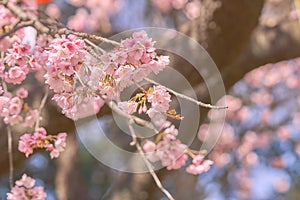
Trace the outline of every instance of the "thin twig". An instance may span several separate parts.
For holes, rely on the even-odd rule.
[[[36,28],[40,33],[49,33],[50,31],[50,29],[39,21],[37,16],[32,13],[27,12],[23,10],[23,9],[12,2],[7,0],[0,0],[0,4],[4,5],[7,8],[17,17],[20,18],[18,19],[24,22],[27,21],[32,21],[33,25],[32,26]]]
[[[130,120],[128,124],[129,130],[130,130],[133,141],[132,140],[131,145],[135,145],[138,151],[142,157],[150,173],[159,189],[167,196],[169,200],[174,200],[174,198],[169,192],[167,189],[165,189],[158,177],[156,173],[155,173],[151,164],[146,157],[139,142],[137,141],[137,137],[134,129],[132,125],[133,125],[134,121],[132,120]]]
[[[23,22],[16,26],[15,26],[10,30],[0,35],[0,40],[1,40],[7,36],[8,36],[14,33],[18,30],[25,27],[32,25],[34,23],[31,21],[25,21],[27,22]]]
[[[12,137],[11,128],[8,124],[7,126],[7,130],[8,142],[8,148],[9,164],[9,183],[11,190],[13,187],[13,175],[14,169],[13,160],[12,143]]]
[[[46,89],[45,93],[42,99],[39,107],[38,110],[39,115],[40,115],[42,110],[44,107],[46,103],[47,97],[48,99],[49,91],[50,90]],[[39,117],[36,122],[35,129],[39,128],[40,118],[41,117]]]
[[[13,187],[13,173],[14,169],[13,160],[12,143],[12,136],[11,129],[10,125],[7,125],[7,129],[8,145],[8,149],[9,165],[9,183],[11,190]],[[2,80],[2,83],[3,89],[6,93],[7,91],[7,87],[6,83]],[[3,55],[1,53],[1,59]]]
[[[87,33],[81,32],[72,31],[72,30],[65,28],[63,28],[58,31],[58,34],[72,34],[82,38],[93,40],[96,40],[102,42],[109,43],[113,45],[118,46],[120,45],[120,43],[112,40],[110,40],[106,38],[99,36]]]
[[[87,33],[79,32],[74,31],[67,28],[62,28],[58,29],[53,32],[53,30],[43,23],[39,19],[36,15],[30,12],[29,12],[22,8],[18,6],[14,3],[8,0],[0,0],[0,5],[3,5],[13,13],[18,19],[19,20],[23,22],[28,22],[28,21],[32,22],[32,25],[38,32],[43,33],[54,35],[56,33],[60,35],[65,34],[72,34],[77,36],[83,39],[97,40],[98,41],[108,43],[119,47],[120,43],[103,37]]]
[[[167,89],[166,90],[172,93],[178,97],[182,98],[183,99],[187,100],[196,104],[203,107],[213,109],[226,109],[229,107],[227,106],[217,106],[201,102],[202,101],[198,101],[190,97],[183,94],[177,92],[173,90],[172,89],[165,86],[163,86]],[[161,84],[155,81],[148,78],[143,78],[147,81],[153,84],[157,85],[161,85]]]
[[[105,100],[107,105],[114,111],[121,116],[122,116],[130,120],[133,120],[136,124],[150,129],[151,130],[153,130],[157,135],[159,132],[160,131],[156,129],[154,125],[150,122],[142,119],[138,117],[128,114],[119,108],[115,102],[107,100],[105,96],[102,95],[101,98]]]
[[[89,54],[98,60],[101,60],[100,56],[89,46],[85,45],[84,48]]]
[[[93,48],[99,50],[103,55],[104,53],[105,55],[106,51],[100,47],[89,40],[88,39],[84,39],[85,42],[89,45],[93,47],[95,47]]]

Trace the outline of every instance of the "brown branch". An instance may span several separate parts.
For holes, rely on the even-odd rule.
[[[111,101],[108,101],[105,96],[102,95],[101,98],[105,100],[107,105],[114,111],[121,116],[122,116],[130,120],[133,120],[136,124],[150,129],[151,130],[153,130],[156,134],[159,133],[159,129],[158,131],[151,122],[147,121],[135,116],[128,114],[122,110],[117,106],[115,102]]]
[[[12,133],[10,125],[7,125],[6,129],[7,129],[8,146],[8,150],[9,166],[9,183],[11,190],[13,187],[13,174],[14,170],[13,159],[13,155],[12,148],[13,146]],[[2,83],[3,89],[6,93],[7,91],[7,87],[6,83],[2,80]],[[3,55],[2,53],[1,57],[1,59]]]
[[[120,44],[121,43],[111,40],[110,40],[106,38],[99,36],[87,33],[81,32],[72,31],[72,30],[65,28],[63,28],[58,31],[58,34],[72,34],[84,39],[95,40],[101,42],[109,43],[114,45],[119,46]]]
[[[43,24],[35,14],[28,12],[15,4],[7,0],[0,0],[0,4],[4,5],[7,9],[8,9],[21,21],[30,24],[28,26],[33,26],[37,31],[41,33],[50,34],[53,36],[56,34],[62,35],[63,34],[72,34],[77,36],[83,39],[88,39],[95,40],[101,42],[109,43],[116,46],[120,45],[120,43],[103,37],[86,33],[73,31],[67,28],[60,28],[59,30],[57,26],[56,29],[52,30],[47,25]],[[10,34],[16,31],[17,30],[14,30],[10,32]],[[26,25],[22,26],[26,27]]]
[[[228,66],[224,69],[221,72],[226,90],[229,90],[235,83],[243,78],[245,74],[256,68],[264,65],[270,63],[274,63],[279,62],[285,60],[292,59],[300,56],[300,27],[297,20],[286,22],[284,23],[272,28],[261,26],[257,27],[252,36],[251,42],[249,46],[240,58],[235,63]],[[208,93],[205,87],[205,83],[201,83],[194,87],[194,88],[197,93],[204,96],[207,94],[208,99]],[[214,75],[210,77],[209,76],[208,81],[212,83],[216,86],[223,83],[221,83],[216,75]]]
[[[8,9],[18,18],[22,21],[32,21],[33,23],[33,25],[39,32],[44,33],[49,33],[50,31],[51,30],[39,21],[37,16],[31,13],[25,11],[21,8],[12,2],[8,0],[0,0],[0,4],[4,5],[4,6]]]
[[[107,52],[99,46],[98,46],[89,40],[88,39],[84,39],[85,43],[92,47],[99,52],[101,52],[101,54],[105,54]]]
[[[166,89],[168,91],[174,94],[175,95],[177,96],[175,97],[181,97],[179,98],[185,99],[200,106],[207,108],[214,109],[226,109],[229,107],[227,106],[216,106],[198,101],[190,97],[177,92],[169,88],[164,86]],[[147,81],[153,84],[158,85],[162,85],[157,82],[155,82],[155,81],[148,78],[143,78]]]
[[[10,30],[0,35],[0,40],[1,40],[7,36],[8,36],[14,33],[18,30],[25,27],[33,25],[33,22],[31,21],[25,21],[27,22],[23,22],[16,26],[15,26]]]
[[[8,124],[7,128],[8,144],[8,148],[9,164],[9,183],[11,190],[13,187],[13,170],[14,172],[13,160],[12,143],[12,135],[10,126]]]
[[[174,197],[170,194],[168,190],[165,189],[158,177],[154,171],[152,166],[151,164],[146,157],[143,151],[141,146],[137,140],[137,137],[135,131],[133,127],[134,120],[130,120],[128,124],[129,130],[130,130],[133,141],[132,140],[131,145],[135,145],[137,149],[145,163],[150,173],[159,189],[167,196],[169,200],[174,200]]]
[[[47,88],[45,92],[45,93],[42,99],[39,107],[38,110],[39,116],[41,113],[41,112],[45,105],[49,94],[49,90]],[[39,117],[36,122],[35,128],[36,130],[39,126],[40,121],[40,117]]]

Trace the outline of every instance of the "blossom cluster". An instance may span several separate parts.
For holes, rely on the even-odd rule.
[[[148,116],[157,124],[155,125],[159,125],[165,121],[164,117],[166,113],[169,109],[171,100],[171,96],[167,90],[166,89],[166,88],[160,85],[155,86],[151,87],[147,90],[145,90],[141,93],[136,94],[133,98],[128,101],[120,102],[118,102],[118,105],[121,109],[129,114],[132,114],[138,111],[139,114],[144,113],[148,114]],[[149,104],[152,106],[147,106],[147,104]]]
[[[46,82],[55,93],[65,93],[72,92],[74,88],[76,81],[76,71],[79,71],[82,64],[85,60],[87,52],[84,49],[84,41],[79,39],[72,35],[64,36],[52,40],[49,45],[50,50],[44,52],[47,60],[45,64],[46,72],[44,76],[46,78]]]
[[[7,193],[7,200],[44,200],[46,197],[47,196],[45,192],[44,193],[44,188],[41,186],[35,186],[34,188],[35,182],[35,180],[25,174],[24,173],[21,179],[16,181],[15,184],[15,186],[11,189],[10,193]]]
[[[187,172],[193,174],[200,174],[209,170],[211,165],[213,164],[213,161],[209,160],[205,160],[203,155],[194,155],[192,160],[192,164],[189,165],[186,169]]]
[[[28,156],[32,154],[35,149],[44,149],[50,152],[50,158],[57,158],[66,146],[66,133],[59,133],[55,135],[48,135],[44,127],[38,127],[40,119],[40,111],[29,107],[25,100],[29,94],[25,88],[21,87],[14,91],[9,92],[8,89],[14,88],[18,85],[23,84],[29,73],[34,72],[38,80],[47,84],[54,94],[52,98],[62,110],[63,114],[72,119],[85,117],[98,112],[106,100],[118,101],[121,93],[125,88],[141,81],[151,73],[157,74],[169,64],[169,57],[158,55],[154,46],[155,42],[143,31],[133,33],[132,37],[123,40],[111,51],[103,53],[100,57],[94,58],[88,53],[84,40],[73,35],[64,35],[54,38],[44,35],[36,36],[37,30],[21,29],[12,36],[6,36],[0,43],[0,50],[4,52],[4,56],[0,58],[0,77],[3,83],[0,87],[0,117],[10,126],[21,124],[25,127],[37,127],[33,133],[25,133],[19,138],[18,150]],[[146,89],[128,101],[118,103],[119,108],[130,114],[136,113],[140,114],[144,113],[148,115],[155,125],[160,126],[162,131],[158,134],[156,142],[147,141],[143,147],[150,161],[159,161],[170,170],[180,168],[186,164],[189,154],[187,146],[177,139],[178,131],[165,117],[172,115],[170,109],[171,96],[165,87],[158,85]],[[42,187],[33,187],[36,182],[25,174],[20,181],[16,181],[16,186],[7,194],[9,199],[45,199],[46,195]],[[199,174],[209,169],[211,162],[198,159],[196,154],[191,164],[186,170],[191,173]],[[1,26],[9,30],[16,19],[6,8],[0,5]],[[21,3],[35,9],[34,1],[21,1]],[[35,40],[27,42],[31,32],[36,34],[28,40]],[[92,5],[94,1],[89,1]]]
[[[32,154],[34,149],[39,148],[44,148],[48,151],[52,151],[50,153],[50,157],[53,158],[57,158],[61,152],[63,152],[65,148],[66,144],[66,140],[67,134],[65,133],[59,133],[56,135],[47,135],[47,133],[45,129],[41,127],[37,128],[33,134],[29,134],[27,133],[21,136],[20,139],[18,146],[19,151],[25,153],[26,158],[27,157],[31,154]]]
[[[25,80],[27,75],[31,70],[35,70],[39,68],[39,64],[36,61],[32,55],[32,53],[30,45],[26,44],[18,43],[14,43],[12,47],[8,49],[7,49],[5,58],[4,59],[0,59],[0,77],[6,81],[4,82],[15,84],[20,84]]]
[[[101,70],[99,70],[99,76],[100,78],[98,83],[100,94],[105,94],[110,99],[116,99],[120,94],[124,88],[129,86],[135,82],[138,82],[142,80],[152,72],[156,74],[163,69],[169,64],[169,56],[158,56],[156,52],[155,53],[154,43],[151,38],[148,37],[145,31],[141,31],[133,33],[132,37],[121,41],[120,45],[112,51],[105,54],[101,56],[101,62],[99,66]]]
[[[48,85],[55,93],[53,98],[62,109],[62,113],[68,117],[74,119],[92,114],[97,113],[104,103],[94,91],[88,88],[84,88],[83,86],[75,87],[78,80],[82,81],[80,76],[85,76],[84,70],[81,70],[83,64],[88,58],[87,52],[84,48],[84,41],[73,35],[66,36],[63,36],[50,41],[50,44],[48,44],[49,50],[40,53],[45,61],[45,66],[46,72],[44,76]],[[85,109],[90,103],[94,104],[94,108],[95,112],[86,112],[91,109]]]
[[[33,127],[33,126],[37,121],[41,119],[37,110],[29,107],[24,101],[24,99],[28,96],[28,92],[25,88],[21,87],[16,90],[16,94],[14,97],[12,93],[0,91],[0,117],[3,117],[4,123],[8,124],[13,126],[14,125],[22,123],[23,127]]]
[[[154,142],[148,140],[144,143],[143,148],[146,153],[148,159],[152,162],[161,161],[162,165],[168,168],[168,170],[181,168],[186,164],[189,156],[192,157],[192,163],[186,169],[187,172],[193,174],[200,174],[207,171],[213,163],[211,160],[205,160],[203,155],[195,151],[189,150],[187,146],[177,139],[178,131],[172,123],[166,120],[164,116],[173,116],[177,119],[176,111],[171,112],[169,109],[170,107],[171,96],[164,86],[156,85],[146,90],[142,88],[142,93],[138,93],[128,101],[118,103],[118,105],[121,109],[129,114],[132,114],[138,111],[138,114],[145,113],[151,118],[154,124],[160,127],[161,132],[156,137],[156,141]]]
[[[195,155],[194,153],[195,151],[190,150],[186,145],[181,143],[181,141],[176,138],[178,134],[178,130],[170,122],[166,121],[163,125],[164,130],[160,133],[158,135],[155,142],[148,140],[144,143],[143,148],[145,152],[148,159],[153,162],[161,161],[162,165],[166,167],[169,170],[174,169],[178,169],[186,165],[189,156],[193,157],[192,158],[192,163],[186,169],[187,172],[193,174],[200,174],[207,171],[213,163],[211,160],[205,160],[203,155],[199,154]]]
[[[1,17],[0,25],[1,29],[0,30],[0,34],[4,33],[10,30],[11,29],[11,25],[15,23],[16,19],[16,18],[7,8],[2,5],[0,5],[0,19]],[[20,42],[23,35],[23,30],[17,30],[15,34],[8,36],[0,40],[0,51],[5,51],[12,46],[12,44],[16,42]]]

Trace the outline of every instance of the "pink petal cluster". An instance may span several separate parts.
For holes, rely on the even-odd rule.
[[[187,146],[181,143],[181,141],[175,138],[177,137],[178,131],[174,126],[175,125],[170,125],[172,126],[168,128],[162,133],[161,134],[163,135],[162,140],[160,140],[156,145],[154,142],[147,140],[145,144],[144,143],[143,148],[146,153],[147,158],[152,162],[156,162],[156,161],[160,160],[163,166],[166,166],[168,170],[174,169],[178,169],[185,165],[186,161],[187,161],[188,157],[185,153]]]
[[[6,81],[4,82],[15,84],[20,84],[25,80],[27,75],[35,64],[35,60],[30,58],[32,58],[32,53],[30,50],[30,46],[26,44],[16,43],[9,49],[7,49],[6,55],[4,59],[0,61],[0,77],[4,79]]]
[[[136,98],[137,102],[133,100],[132,99],[127,102],[119,102],[118,105],[121,109],[129,114],[133,114],[134,113],[138,110],[139,114],[143,113],[147,113],[152,120],[157,124],[155,125],[159,125],[164,122],[165,122],[165,115],[164,115],[169,109],[171,100],[171,96],[164,86],[157,85],[159,86],[154,86],[144,92],[145,94],[140,93],[136,95],[144,95],[144,98]],[[151,104],[151,107],[148,109],[146,105],[147,102]]]
[[[80,87],[76,89],[73,94],[64,92],[64,93],[56,93],[52,99],[56,101],[58,105],[58,106],[62,108],[62,113],[66,115],[68,117],[74,120],[81,118],[83,118],[97,113],[104,104],[104,100],[103,100],[97,95],[96,94],[92,95],[88,95],[87,92],[93,93],[93,92],[89,90],[87,91],[83,91],[85,90],[81,87]]]
[[[126,102],[119,102],[118,105],[119,108],[129,114],[132,114],[136,112],[138,105],[138,103],[133,101],[130,101]]]
[[[54,97],[52,99],[56,101],[59,107],[62,108],[62,113],[72,119],[76,119],[88,116],[97,113],[103,105],[104,101],[99,96],[95,94],[95,88],[97,89],[98,82],[90,82],[89,75],[93,81],[97,73],[89,73],[90,71],[86,68],[82,69],[82,65],[85,61],[88,62],[88,55],[84,47],[84,41],[79,39],[72,35],[68,35],[52,40],[49,45],[50,50],[45,52],[47,54],[42,53],[46,58],[46,74],[43,76],[46,78],[46,82],[55,93]],[[80,84],[84,84],[83,86],[75,87],[79,78]],[[86,85],[91,87],[82,87]],[[100,76],[98,73],[98,81]],[[96,84],[92,87],[91,84]],[[93,108],[90,109],[91,104]]]
[[[61,152],[63,152],[65,148],[66,144],[66,138],[67,134],[65,133],[60,133],[55,136],[53,135],[47,135],[47,133],[45,129],[41,127],[37,128],[33,134],[28,134],[28,133],[21,136],[19,142],[18,147],[19,151],[25,153],[26,158],[27,157],[31,154],[32,154],[34,149],[39,148],[44,148],[48,151],[52,151],[50,153],[50,157],[53,158],[57,158]]]
[[[186,169],[187,172],[195,175],[203,173],[209,170],[210,168],[213,163],[213,161],[209,160],[205,160],[203,155],[197,155],[193,157],[192,164],[189,165]]]
[[[41,120],[38,110],[32,108],[27,105],[29,104],[24,103],[24,99],[28,97],[28,92],[25,88],[21,87],[16,90],[16,96],[8,92],[0,92],[1,96],[0,97],[0,117],[2,117],[5,123],[11,125],[11,126],[22,123],[23,127],[33,127],[35,123],[39,120]]]
[[[17,89],[16,94],[19,98],[23,99],[28,97],[28,90],[24,89],[26,88],[20,87],[22,88]]]
[[[5,93],[5,95],[1,96],[0,97],[0,116],[3,117],[5,123],[7,124],[14,125],[20,123],[23,119],[23,117],[21,115],[22,108],[24,103],[23,100],[18,97],[11,97],[13,96],[9,93]]]
[[[8,194],[7,192],[7,200],[42,200],[46,199],[46,194],[43,187],[39,186],[34,187],[35,183],[35,180],[25,174],[24,173],[21,179],[16,181],[14,186]]]
[[[187,172],[193,174],[200,174],[204,172],[208,171],[213,163],[211,160],[204,160],[204,156],[200,154],[195,155],[192,151],[188,149],[186,145],[181,143],[181,141],[176,138],[178,134],[178,130],[169,121],[165,121],[162,125],[163,132],[158,134],[159,141],[155,143],[148,140],[144,143],[143,148],[145,152],[148,159],[153,162],[161,161],[162,165],[167,167],[168,170],[174,169],[178,169],[184,166],[187,161],[189,156],[193,157],[192,162],[186,169]]]
[[[83,62],[85,61],[87,53],[84,49],[84,41],[79,39],[72,35],[62,36],[61,38],[57,38],[51,41],[49,45],[50,50],[46,52],[47,61],[46,64],[46,74],[43,76],[46,78],[46,82],[54,92],[58,93],[67,92],[72,92],[76,81],[76,71],[79,71]]]
[[[124,88],[129,86],[135,82],[138,82],[142,80],[152,72],[157,73],[169,64],[169,58],[166,56],[158,56],[156,52],[155,53],[154,43],[151,38],[147,36],[146,32],[142,31],[133,33],[132,37],[126,39],[122,41],[120,45],[112,51],[101,56],[102,63],[99,67],[103,70],[99,81],[99,88],[100,93],[108,96],[108,98],[113,99],[117,98],[119,94]]]
[[[171,96],[168,91],[167,91],[165,87],[159,85],[157,86],[153,86],[153,92],[148,94],[147,96],[147,100],[151,103],[151,109],[155,110],[156,111],[160,111],[158,112],[164,113],[169,110],[169,104],[171,101]]]
[[[11,24],[14,24],[16,20],[16,18],[7,8],[2,5],[0,5],[0,26],[2,29],[2,31],[8,31]],[[6,51],[7,49],[12,47],[12,45],[16,42],[20,42],[21,40],[23,30],[19,30],[14,34],[6,37],[0,40],[0,51]]]

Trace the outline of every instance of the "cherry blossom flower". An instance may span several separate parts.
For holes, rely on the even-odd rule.
[[[22,99],[27,98],[28,94],[28,90],[26,90],[26,89],[22,87],[20,88],[16,91],[16,95],[20,98]]]
[[[51,159],[56,158],[58,157],[61,152],[63,152],[66,146],[66,133],[60,133],[55,136],[51,135],[47,135],[47,133],[45,129],[41,127],[37,128],[33,134],[29,134],[27,133],[21,136],[20,139],[18,147],[19,151],[25,153],[26,158],[27,157],[31,154],[32,154],[34,149],[39,148],[44,148],[48,151],[51,151],[50,154]]]
[[[9,83],[18,84],[20,84],[24,79],[25,81],[26,75],[26,74],[20,67],[16,66],[11,68],[5,73],[5,81]]]
[[[150,102],[153,109],[163,113],[163,112],[167,112],[165,111],[169,110],[169,104],[171,100],[171,96],[164,87],[159,85],[160,86],[154,86],[153,88],[153,92],[149,94],[148,93],[147,100]]]
[[[166,129],[161,133],[162,137],[162,139],[156,144],[153,142],[148,140],[144,143],[143,148],[145,152],[147,157],[151,162],[155,162],[159,160],[161,161],[162,165],[167,167],[168,170],[174,169],[178,169],[185,165],[186,162],[189,156],[185,154],[185,150],[188,149],[186,145],[181,143],[181,141],[176,138],[178,131],[173,124],[170,127]]]
[[[46,194],[43,187],[39,186],[34,187],[35,183],[35,180],[25,174],[24,173],[21,179],[16,181],[14,186],[8,194],[7,192],[7,200],[14,200],[25,199],[42,200],[46,199]]]
[[[187,172],[195,175],[200,174],[204,172],[208,171],[213,163],[213,161],[209,160],[204,160],[204,156],[202,155],[197,155],[193,157],[192,164],[187,167],[186,170]]]
[[[111,52],[105,54],[101,56],[102,63],[99,67],[105,72],[101,76],[98,90],[99,89],[100,93],[108,96],[108,98],[113,99],[119,96],[120,92],[125,88],[129,86],[135,82],[138,82],[142,80],[152,72],[157,73],[166,67],[169,63],[169,58],[166,56],[157,56],[152,39],[147,36],[146,32],[142,31],[133,33],[132,37],[126,39],[121,42],[120,46],[116,48]]]
[[[138,104],[137,102],[130,101],[128,102],[118,102],[118,107],[124,111],[129,114],[132,114],[136,112]]]
[[[76,77],[75,70],[80,70],[81,65],[86,58],[87,53],[84,49],[84,44],[83,40],[77,39],[75,36],[70,35],[66,36],[62,36],[62,38],[58,38],[51,41],[49,45],[50,50],[46,52],[48,59],[46,66],[47,73],[43,76],[46,78],[46,82],[54,92],[58,93],[65,92],[71,92],[73,89],[76,82]]]

